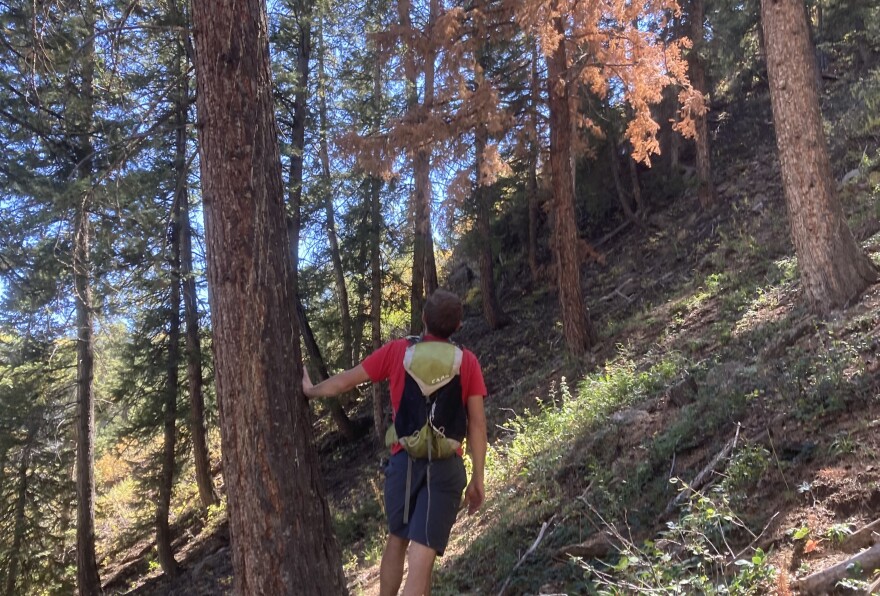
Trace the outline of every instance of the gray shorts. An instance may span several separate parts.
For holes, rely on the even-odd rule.
[[[426,546],[436,551],[438,555],[442,555],[448,543],[450,533],[462,501],[462,493],[466,484],[466,474],[462,458],[457,455],[447,459],[429,462],[422,459],[411,459],[405,451],[391,457],[386,468],[385,489],[385,505],[390,533]],[[407,478],[409,474],[409,492],[407,495]]]

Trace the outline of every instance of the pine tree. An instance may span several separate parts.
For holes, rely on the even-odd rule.
[[[633,144],[635,159],[649,161],[650,154],[657,151],[656,133],[659,126],[651,119],[650,105],[660,101],[662,89],[674,81],[683,85],[682,106],[693,112],[703,97],[693,93],[687,80],[679,43],[662,43],[658,34],[664,22],[666,12],[677,8],[672,0],[655,0],[644,3],[606,3],[595,0],[570,6],[558,0],[534,0],[516,5],[517,19],[526,31],[537,37],[547,62],[547,84],[550,132],[550,167],[553,189],[553,222],[552,243],[564,333],[569,353],[580,356],[591,348],[596,336],[583,297],[580,270],[580,240],[575,216],[572,159],[573,116],[578,90],[582,87],[601,97],[608,95],[611,81],[615,81],[625,102],[632,108],[632,117],[625,134]],[[692,120],[685,118],[678,128],[692,136]],[[640,22],[659,23],[658,29],[642,30]],[[575,44],[573,40],[578,40],[578,60],[570,56]],[[593,123],[585,120],[582,124],[588,126]]]
[[[490,219],[491,207],[490,189],[485,183],[486,179],[491,179],[494,173],[487,171],[486,157],[489,140],[488,126],[482,123],[477,123],[475,129],[475,164],[474,168],[475,176],[474,197],[475,195],[477,229],[484,240],[481,244],[479,261],[480,265],[480,283],[484,316],[491,329],[498,329],[508,324],[510,320],[501,308],[496,292],[495,283],[494,260],[491,240],[492,236]],[[484,73],[486,66],[486,57],[484,48],[478,48],[474,65],[474,77],[477,90],[486,83]],[[479,26],[475,32],[477,39],[485,37]]]
[[[325,70],[325,57],[328,53],[323,34],[323,17],[318,15],[318,53],[317,62],[318,68],[317,79],[318,89],[317,93],[319,120],[319,151],[321,166],[321,175],[320,190],[326,218],[326,231],[336,287],[336,293],[339,306],[343,347],[341,363],[345,370],[352,368],[354,346],[352,332],[352,322],[348,291],[340,253],[334,211],[328,137],[329,132],[328,115],[328,105],[329,83]]]
[[[91,133],[94,124],[95,24],[95,6],[93,0],[87,0],[82,11],[84,45],[79,62],[79,88],[75,89],[77,96],[68,115],[76,134],[76,176],[79,188],[75,209],[73,265],[77,329],[77,444],[77,564],[78,592],[83,596],[101,593],[95,552],[94,505],[95,493],[94,470],[94,344],[91,258],[91,195],[93,191],[93,147]]]
[[[235,576],[235,590],[241,594],[345,593],[345,581],[314,449],[309,434],[309,413],[301,388],[301,365],[297,321],[292,308],[296,295],[285,224],[281,170],[272,97],[265,5],[257,0],[244,3],[195,1],[193,7],[196,55],[197,103],[201,128],[200,151],[216,373]]]
[[[312,34],[312,24],[316,11],[311,0],[291,2],[289,8],[291,15],[283,19],[283,23],[289,23],[293,36],[279,34],[275,47],[293,54],[294,69],[292,85],[293,100],[290,112],[288,159],[288,191],[289,203],[286,221],[289,237],[292,262],[297,269],[295,275],[297,296],[304,294],[299,279],[298,262],[304,204],[304,160],[307,149],[307,127],[309,120],[306,104],[310,94],[310,63],[313,51]],[[307,318],[301,301],[293,307],[296,311],[310,360],[319,373],[328,370]],[[339,398],[326,398],[323,403],[337,427],[347,440],[353,440],[355,436],[354,428]],[[326,186],[325,202],[331,200],[329,184],[329,154],[326,155],[326,169],[325,164],[326,137],[320,137],[320,130],[318,141],[322,164],[318,187],[322,189]],[[347,336],[351,335],[349,318],[348,327]],[[332,204],[328,221],[332,221]],[[332,240],[336,239],[334,223]],[[352,363],[348,359],[346,368],[350,368]],[[342,273],[341,264],[337,272]],[[279,96],[282,88],[279,84]],[[319,45],[319,52],[324,49]],[[291,90],[285,86],[283,90]]]
[[[188,127],[189,121],[191,75],[188,70],[193,52],[188,20],[175,1],[168,4],[171,21],[183,29],[183,33],[176,37],[176,51],[173,59],[178,79],[174,101],[174,167],[176,178],[174,206],[180,212],[176,214],[177,232],[179,239],[179,272],[184,308],[186,348],[187,376],[190,410],[188,423],[193,452],[196,480],[202,507],[206,509],[219,501],[213,483],[208,454],[205,425],[204,380],[202,369],[202,352],[200,336],[200,328],[192,245],[193,229],[190,210],[188,143],[190,139]]]
[[[72,399],[70,388],[74,380],[71,371],[76,348],[70,340],[53,338],[54,333],[46,333],[46,315],[33,312],[15,296],[20,291],[29,289],[30,282],[22,279],[19,287],[12,290],[13,298],[4,302],[4,312],[18,312],[20,318],[16,326],[3,324],[0,333],[0,376],[4,381],[0,386],[0,440],[0,590],[7,596],[36,593],[43,590],[67,594],[75,590],[75,577],[66,558],[70,544],[66,543],[63,522],[74,506],[74,489],[70,473],[74,458],[72,441],[59,442],[58,437],[70,437],[70,418],[66,411]]]
[[[698,186],[698,194],[701,205],[705,208],[715,201],[715,192],[712,177],[709,139],[707,119],[707,110],[705,104],[696,104],[696,108],[691,116],[694,122],[694,138],[696,150],[696,166]],[[705,23],[704,0],[690,0],[688,11],[688,18],[690,22],[690,35],[693,45],[688,55],[689,73],[690,81],[694,88],[704,96],[708,96],[708,88],[704,63],[701,53],[703,50],[705,34]]]
[[[767,64],[777,144],[793,241],[797,253],[801,280],[808,303],[821,314],[851,304],[867,287],[878,279],[877,269],[856,243],[844,217],[834,186],[816,85],[816,64],[810,41],[804,4],[799,0],[761,0],[761,12],[767,55]]]

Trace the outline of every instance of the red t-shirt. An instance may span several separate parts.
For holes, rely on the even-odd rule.
[[[405,371],[403,365],[403,361],[406,350],[410,344],[408,339],[404,338],[387,343],[363,360],[362,365],[372,382],[379,382],[389,379],[392,410],[395,416],[401,401],[405,383]],[[462,348],[463,355],[459,373],[462,390],[462,401],[466,408],[468,398],[473,395],[486,396],[487,392],[479,363],[475,355],[467,349]],[[447,341],[426,334],[421,341]],[[392,453],[398,453],[402,448],[396,444],[392,448]]]

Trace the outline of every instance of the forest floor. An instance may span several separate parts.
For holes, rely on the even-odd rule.
[[[880,285],[872,287],[851,307],[819,319],[804,306],[790,239],[766,93],[759,92],[735,105],[718,107],[714,124],[717,204],[702,210],[688,185],[668,198],[649,197],[653,210],[643,227],[632,226],[600,245],[606,263],[585,263],[584,289],[600,342],[585,360],[566,359],[554,292],[520,287],[517,271],[500,280],[504,304],[515,323],[490,333],[472,301],[457,339],[481,359],[490,394],[487,406],[491,447],[487,465],[488,500],[479,514],[459,516],[450,547],[437,566],[434,594],[582,594],[610,584],[626,594],[669,585],[753,586],[757,593],[790,594],[797,579],[845,558],[848,535],[880,515]],[[369,437],[368,405],[353,410],[365,433],[359,443],[345,444],[319,419],[317,426],[325,478],[352,593],[375,595],[384,534],[381,497],[383,452]],[[169,583],[141,555],[104,571],[110,593],[163,594],[228,594],[231,584],[228,531],[221,515],[177,526],[182,576]],[[852,150],[865,140],[845,132],[854,112],[842,109],[831,115],[832,152],[837,180],[852,172],[840,192],[853,232],[873,259],[880,257],[880,170],[876,161],[858,158],[878,148]],[[826,90],[828,105],[854,105],[843,83]],[[855,575],[837,588],[843,593],[868,579]],[[705,469],[706,484],[695,481]],[[683,587],[686,594],[705,590]]]

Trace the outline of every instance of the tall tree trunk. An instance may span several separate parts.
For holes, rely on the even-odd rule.
[[[319,136],[319,150],[321,165],[322,191],[326,217],[326,230],[333,268],[340,314],[343,348],[342,366],[347,370],[353,366],[353,346],[352,323],[348,292],[338,242],[332,194],[328,144],[327,83],[324,65],[325,48],[323,34],[323,19],[318,17],[318,34],[320,50],[317,58],[318,68]]]
[[[410,333],[417,336],[422,330],[422,312],[425,302],[425,255],[428,238],[427,225],[427,189],[430,183],[429,172],[429,157],[426,151],[418,150],[414,157],[414,180],[413,211],[414,225],[413,258],[411,289],[411,312]]]
[[[430,172],[431,150],[429,146],[421,145],[413,151],[413,167],[414,189],[412,199],[413,235],[413,262],[410,305],[411,310],[410,333],[416,335],[422,332],[422,312],[425,301],[426,255],[430,238],[430,205],[431,201]],[[405,76],[407,80],[407,109],[412,112],[420,109],[417,91],[418,71],[414,44],[407,42],[403,59]],[[421,108],[426,114],[429,110],[433,99],[434,51],[428,51],[425,57],[424,98]],[[411,7],[410,0],[399,0],[397,5],[399,22],[408,39],[412,27],[410,11]],[[436,0],[431,0],[431,15],[435,14]],[[429,28],[434,19],[429,17]]]
[[[295,5],[298,18],[299,39],[296,49],[296,62],[295,66],[298,78],[293,105],[293,123],[290,133],[291,152],[288,177],[288,195],[289,207],[286,222],[289,239],[289,248],[292,261],[294,284],[298,279],[299,245],[301,229],[301,218],[303,179],[303,168],[305,141],[305,123],[307,115],[307,105],[309,77],[309,63],[311,52],[311,0],[303,0]],[[300,291],[295,284],[294,290],[298,297]]]
[[[95,63],[94,33],[95,29],[95,9],[93,0],[86,0],[83,10],[85,43],[80,54],[81,86],[76,92],[79,96],[71,100],[75,105],[74,114],[71,120],[78,132],[77,179],[85,189],[75,210],[73,266],[77,328],[77,393],[78,413],[77,436],[77,580],[79,595],[86,596],[102,593],[95,553],[94,506],[95,489],[94,470],[94,397],[93,393],[94,359],[93,315],[90,256],[91,245],[89,216],[93,181],[93,150],[91,134],[94,120],[94,91],[93,87]]]
[[[294,122],[291,132],[292,149],[290,159],[289,181],[288,186],[290,203],[286,220],[291,258],[291,266],[296,270],[298,266],[299,243],[301,223],[303,175],[303,159],[305,147],[305,123],[307,116],[307,108],[309,73],[309,63],[311,56],[311,29],[312,7],[310,0],[305,0],[297,5],[299,36],[296,65],[299,80],[294,99]],[[298,297],[297,277],[298,271],[294,271],[294,292],[297,297],[295,307],[302,334],[314,365],[320,369],[328,376],[327,369],[305,317],[305,311]],[[354,429],[338,398],[332,397],[324,400],[324,404],[341,433],[350,441],[355,437]],[[326,169],[329,180],[329,155]]]
[[[698,183],[698,196],[702,206],[707,207],[715,201],[715,190],[712,180],[707,116],[705,112],[701,114],[694,114],[696,134],[695,138],[697,179]],[[699,52],[704,44],[704,0],[690,0],[690,35],[693,42],[693,46],[688,56],[688,61],[690,73],[690,80],[695,89],[700,92],[708,99],[709,91],[706,79],[704,64]]]
[[[793,240],[797,253],[801,279],[807,299],[813,309],[821,313],[849,304],[879,277],[877,269],[856,243],[846,223],[833,181],[815,81],[816,64],[808,35],[805,8],[802,0],[762,0],[761,5],[773,113],[783,181]]]
[[[433,237],[432,214],[432,189],[430,177],[430,164],[432,153],[431,146],[425,148],[426,158],[419,164],[425,169],[416,180],[423,186],[420,196],[421,203],[419,207],[423,214],[423,219],[415,225],[423,227],[425,250],[425,263],[424,267],[425,283],[425,296],[429,296],[437,290],[439,284],[436,263]],[[423,117],[427,118],[433,110],[437,50],[432,43],[428,48],[424,63],[424,84]],[[433,28],[439,16],[439,0],[429,0],[429,14],[426,28],[429,39],[433,34]]]
[[[381,206],[381,179],[377,177],[371,177],[370,182],[371,236],[370,249],[371,277],[371,294],[370,311],[371,333],[371,346],[373,350],[378,350],[382,346],[381,332],[382,271],[381,266],[381,233],[383,225]],[[372,384],[372,406],[376,439],[379,444],[383,446],[385,433],[384,396],[379,384]],[[374,76],[378,78],[378,70]]]
[[[297,302],[297,315],[304,343],[312,365],[320,382],[329,378],[330,374],[322,355],[320,349],[308,320],[305,309],[301,301]]]
[[[193,0],[201,163],[209,287],[214,327],[215,365],[234,572],[234,591],[238,594],[346,593],[346,584],[311,432],[310,417],[302,386],[302,357],[299,345],[299,327],[294,313],[296,268],[292,266],[285,220],[282,177],[272,96],[266,6],[261,0]]]
[[[381,259],[381,250],[382,230],[384,226],[381,201],[382,179],[372,175],[369,180],[370,222],[370,312],[371,344],[372,350],[377,350],[382,346],[381,335],[382,278]],[[379,384],[372,384],[372,407],[376,440],[379,445],[384,445],[384,437],[386,431],[384,409],[385,398]],[[381,126],[382,84],[380,62],[377,58],[374,62],[373,74],[373,93],[372,100],[374,113],[373,132],[378,132]]]
[[[537,169],[540,152],[540,127],[539,120],[540,82],[538,74],[538,51],[537,44],[533,39],[532,48],[530,82],[532,138],[529,143],[528,183],[528,261],[530,269],[532,283],[536,285],[539,280],[538,244],[538,229],[539,207]]]
[[[187,21],[177,6],[177,0],[172,0],[169,4],[173,20],[186,29],[182,36],[177,65],[180,83],[176,100],[175,127],[175,167],[178,174],[175,204],[179,206],[180,272],[184,310],[188,389],[190,410],[188,424],[191,437],[196,480],[201,504],[204,509],[219,502],[213,483],[208,453],[205,424],[201,341],[199,335],[200,329],[195,277],[193,265],[192,234],[188,188],[189,166],[187,156],[189,93],[190,80],[187,66],[193,54]]]
[[[561,40],[556,49],[547,57],[550,136],[550,164],[554,195],[554,220],[552,244],[556,259],[558,289],[564,334],[568,351],[575,356],[582,356],[592,347],[594,333],[582,293],[579,251],[579,238],[576,225],[570,156],[571,152],[571,123],[570,86],[565,83],[568,65],[564,39],[565,29],[562,17],[555,17],[552,23]],[[557,8],[555,0],[552,5]]]
[[[99,594],[101,590],[95,553],[94,508],[94,399],[93,392],[94,354],[92,314],[92,302],[89,267],[90,233],[88,206],[91,188],[85,194],[77,211],[75,228],[74,269],[76,292],[77,334],[77,401],[78,405],[77,450],[77,570],[78,589],[81,596]]]
[[[180,308],[181,302],[180,281],[180,237],[179,230],[182,211],[180,203],[185,197],[179,190],[180,184],[175,195],[171,224],[171,282],[168,312],[169,328],[168,337],[166,382],[163,407],[163,447],[156,512],[156,528],[158,559],[164,573],[173,578],[179,570],[173,555],[169,517],[175,465],[177,401],[179,382],[180,348]]]
[[[477,124],[475,131],[475,175],[476,183],[474,189],[477,211],[476,218],[477,230],[481,240],[481,246],[479,259],[480,269],[480,280],[483,310],[484,316],[490,328],[496,330],[509,323],[509,319],[504,312],[498,301],[495,287],[492,244],[492,238],[490,217],[491,211],[491,199],[489,190],[482,182],[485,167],[484,158],[489,137],[488,128],[483,124]],[[475,81],[478,90],[484,83],[484,64],[478,62],[475,66]],[[483,60],[481,50],[479,61]]]
[[[16,593],[16,587],[22,555],[21,551],[25,532],[25,513],[27,502],[30,459],[30,446],[35,432],[30,431],[22,452],[18,473],[18,484],[13,515],[14,524],[8,566],[6,573],[4,595],[9,596],[14,596],[18,593],[25,594],[25,586],[18,586],[22,589]]]

